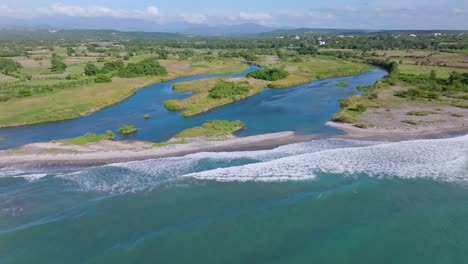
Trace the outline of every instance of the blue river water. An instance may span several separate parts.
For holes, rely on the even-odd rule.
[[[259,68],[252,66],[246,72],[216,75],[201,75],[181,78],[166,82],[146,87],[124,101],[88,116],[71,120],[34,125],[0,129],[0,137],[5,139],[0,145],[0,149],[11,148],[34,142],[45,142],[76,137],[89,133],[103,133],[108,130],[117,131],[122,125],[136,125],[139,129],[138,133],[129,139],[159,142],[166,141],[176,134],[188,128],[201,125],[207,121],[216,119],[229,120],[240,120],[246,124],[246,128],[238,134],[244,136],[284,131],[295,131],[299,133],[312,133],[335,134],[339,131],[324,125],[339,108],[337,100],[358,93],[356,89],[357,85],[371,85],[387,74],[382,70],[373,70],[359,75],[315,81],[308,84],[282,90],[266,88],[262,93],[238,102],[189,118],[183,117],[180,113],[167,111],[163,106],[163,102],[168,99],[178,99],[188,97],[191,93],[181,93],[171,90],[174,83],[208,78],[226,76],[239,77]],[[344,88],[336,87],[342,81],[350,82],[350,87]],[[150,114],[151,118],[147,121],[142,117],[146,114]],[[120,139],[126,139],[119,135]]]

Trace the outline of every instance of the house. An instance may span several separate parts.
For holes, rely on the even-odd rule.
[[[319,42],[320,47],[321,46],[326,45],[326,42],[321,40]]]

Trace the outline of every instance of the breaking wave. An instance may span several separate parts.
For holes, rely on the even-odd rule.
[[[340,174],[345,176],[398,177],[407,179],[421,177],[450,182],[468,182],[468,135],[456,138],[432,140],[418,140],[394,143],[382,142],[371,142],[335,139],[325,139],[282,146],[271,150],[209,153],[199,153],[185,156],[115,164],[86,169],[70,173],[52,174],[31,174],[20,172],[0,171],[0,175],[10,177],[21,177],[28,181],[33,182],[43,178],[64,180],[79,190],[116,193],[135,192],[168,184],[179,183],[188,179],[220,181],[218,182],[247,181],[269,182],[276,181],[301,181],[312,180],[324,173]]]

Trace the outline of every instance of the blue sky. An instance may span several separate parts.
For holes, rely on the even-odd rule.
[[[46,21],[51,18],[66,18],[71,20],[75,19],[92,18],[97,21],[108,18],[119,19],[123,21],[134,20],[144,20],[158,24],[183,23],[196,25],[207,24],[231,24],[254,23],[275,27],[307,27],[381,29],[468,29],[468,0],[397,0],[391,1],[373,0],[330,0],[326,1],[312,0],[228,0],[142,0],[134,1],[112,0],[74,0],[70,1],[42,0],[0,0],[0,17],[9,17],[19,19],[42,19]]]

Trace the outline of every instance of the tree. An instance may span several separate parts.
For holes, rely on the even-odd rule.
[[[67,66],[64,62],[62,58],[56,55],[52,57],[51,62],[52,67],[51,68],[51,72],[56,73],[62,73],[66,70]]]
[[[98,69],[94,64],[90,63],[89,63],[85,65],[84,71],[85,75],[89,76],[93,76],[97,75],[98,71]]]

